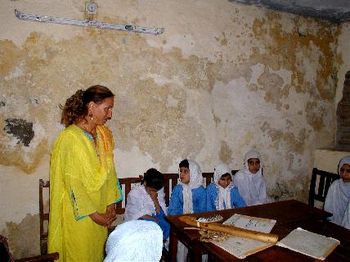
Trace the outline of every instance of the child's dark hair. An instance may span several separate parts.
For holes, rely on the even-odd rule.
[[[157,190],[157,191],[164,187],[164,179],[163,174],[158,171],[157,169],[153,168],[150,169],[148,169],[144,175],[143,182],[141,183],[145,183],[147,187],[149,187]]]
[[[187,159],[182,160],[179,164],[179,168],[184,167],[189,169],[189,163]]]
[[[232,179],[232,177],[230,173],[225,173],[221,175],[220,178],[221,180],[221,178],[230,177],[231,181]]]

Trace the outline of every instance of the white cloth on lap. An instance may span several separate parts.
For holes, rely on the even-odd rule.
[[[126,222],[116,227],[116,228],[109,236],[106,245],[106,251],[107,255],[104,262],[131,262],[138,261],[159,262],[161,258],[163,245],[163,234],[161,229],[155,222],[140,220],[131,220],[133,221]]]

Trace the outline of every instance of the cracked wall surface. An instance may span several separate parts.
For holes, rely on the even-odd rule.
[[[203,171],[210,172],[219,161],[227,162],[233,170],[241,168],[244,153],[254,147],[262,153],[264,169],[269,195],[276,200],[291,198],[306,200],[310,173],[313,161],[313,151],[317,148],[331,147],[334,143],[335,127],[335,101],[338,96],[340,72],[348,65],[346,59],[350,53],[347,46],[350,32],[348,25],[340,26],[287,14],[231,3],[225,0],[127,1],[118,4],[111,0],[98,2],[98,20],[111,23],[130,23],[145,26],[165,27],[165,33],[158,36],[20,21],[13,14],[14,8],[30,13],[83,19],[84,5],[79,1],[54,1],[48,5],[46,1],[27,2],[7,0],[0,11],[2,22],[0,26],[0,178],[2,213],[0,217],[0,232],[9,235],[10,243],[18,258],[38,251],[38,233],[35,227],[26,227],[30,223],[38,222],[38,206],[37,191],[39,178],[48,178],[49,154],[52,143],[61,129],[59,105],[78,89],[84,89],[94,84],[107,85],[116,95],[113,119],[109,123],[116,140],[116,163],[119,177],[137,176],[150,167],[155,167],[164,172],[176,172],[178,162],[185,157],[193,158],[200,163]]]

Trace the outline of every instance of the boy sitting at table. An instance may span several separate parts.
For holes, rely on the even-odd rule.
[[[161,228],[163,232],[163,239],[166,240],[168,239],[170,231],[170,227],[169,223],[165,220],[166,212],[166,207],[163,188],[164,182],[163,174],[156,169],[152,168],[148,169],[144,175],[141,185],[133,187],[128,195],[127,200],[127,204],[125,210],[125,221],[138,220],[145,220],[152,221],[158,224]]]
[[[263,176],[262,169],[262,162],[260,153],[255,150],[249,150],[245,155],[244,160],[244,164],[243,169],[239,170],[235,175],[234,179],[234,183],[238,188],[240,194],[245,201],[246,205],[249,206],[267,203],[268,201],[266,190],[266,183]]]
[[[331,185],[328,191],[325,202],[324,210],[333,214],[330,221],[341,226],[346,227],[346,216],[350,215],[346,213],[346,210],[349,214],[350,211],[348,207],[350,204],[350,156],[346,156],[339,161],[338,168],[338,172],[340,179],[335,180]]]
[[[213,211],[227,209],[242,207],[246,206],[245,202],[239,193],[238,189],[232,182],[231,171],[226,164],[222,163],[214,167],[214,174],[213,183],[209,184],[206,190],[207,196],[207,211]]]
[[[195,161],[185,159],[180,162],[179,167],[179,183],[173,189],[170,200],[168,210],[168,215],[180,215],[184,214],[206,212],[206,192],[203,186],[203,179],[201,170],[199,166]],[[188,251],[186,247],[179,241],[178,243],[177,261],[181,262],[186,260],[187,255]]]

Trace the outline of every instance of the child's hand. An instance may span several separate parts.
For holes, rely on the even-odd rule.
[[[158,201],[158,192],[155,190],[148,190],[148,193],[153,201],[156,200]]]
[[[159,213],[160,211],[160,206],[158,198],[158,194],[157,190],[154,189],[149,187],[146,187],[146,191],[150,196],[154,204],[156,213]]]

